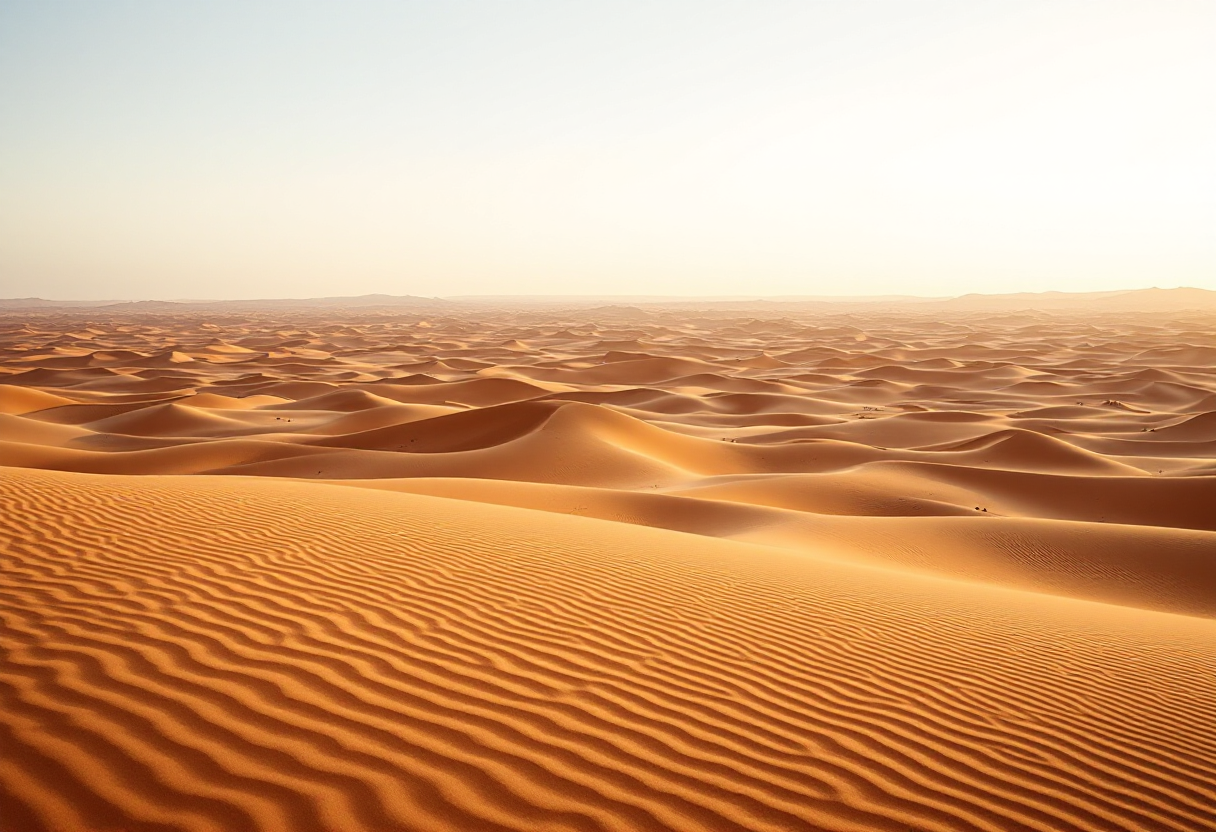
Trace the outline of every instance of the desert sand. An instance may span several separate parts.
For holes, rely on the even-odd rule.
[[[1057,298],[1040,311],[1012,301],[941,304],[363,305],[356,307],[22,307],[0,312],[0,611],[2,615],[0,825],[3,830],[587,830],[1149,830],[1216,830],[1216,312]]]

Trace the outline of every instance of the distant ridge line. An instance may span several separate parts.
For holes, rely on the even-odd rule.
[[[1053,291],[1036,293],[990,294],[972,293],[950,298],[922,297],[907,295],[855,296],[686,297],[619,295],[474,295],[443,297],[377,294],[312,298],[212,300],[56,300],[31,297],[0,299],[0,312],[95,309],[115,312],[234,311],[332,309],[393,309],[427,311],[451,311],[499,306],[566,306],[584,308],[592,306],[621,309],[640,306],[665,307],[712,306],[719,309],[760,307],[769,310],[896,307],[910,307],[923,311],[1042,311],[1065,310],[1119,311],[1193,311],[1216,310],[1216,291],[1190,287],[1164,289],[1155,287],[1146,289],[1075,293]]]

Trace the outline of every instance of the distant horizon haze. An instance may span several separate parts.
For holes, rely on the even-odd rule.
[[[993,296],[1027,294],[1050,296],[1079,294],[1092,295],[1120,294],[1129,292],[1186,290],[1203,288],[1190,286],[1146,287],[1132,289],[1100,289],[1084,292],[1070,292],[1058,290],[1009,293],[970,292],[955,295],[873,294],[836,295],[830,294],[799,294],[777,295],[743,294],[721,295],[689,294],[625,294],[569,292],[565,293],[501,293],[433,295],[414,293],[398,293],[370,292],[361,294],[345,295],[270,297],[261,296],[187,297],[50,297],[39,295],[4,298],[0,300],[44,300],[54,302],[140,302],[205,303],[252,300],[319,300],[329,298],[368,298],[380,296],[390,298],[416,297],[430,299],[459,300],[532,299],[585,299],[655,301],[676,301],[695,300],[718,301],[793,301],[816,300],[849,301],[899,300],[916,301],[946,300],[970,295]]]
[[[297,309],[432,309],[447,304],[454,308],[567,306],[577,308],[618,306],[685,307],[730,305],[734,307],[786,309],[809,305],[857,308],[879,305],[891,307],[928,308],[1082,309],[1088,307],[1111,310],[1116,307],[1129,311],[1216,311],[1216,291],[1195,287],[1149,287],[1140,289],[1076,292],[967,293],[948,296],[881,295],[633,295],[594,294],[394,295],[379,293],[346,296],[214,298],[0,298],[0,313],[33,310],[108,309],[131,306],[164,308],[176,306],[192,310],[247,309],[251,308],[292,310]]]
[[[943,0],[828,2],[413,3],[213,2],[206,5],[12,1],[0,5],[0,297],[267,299],[383,294],[433,296],[551,295],[733,297],[908,295],[945,298],[974,293],[1122,291],[1154,286],[1216,288],[1216,3],[1198,0],[1013,2]]]

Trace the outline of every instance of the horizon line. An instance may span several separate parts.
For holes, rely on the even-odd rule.
[[[956,295],[876,294],[857,294],[841,295],[831,294],[711,295],[571,293],[493,293],[446,295],[394,294],[380,292],[346,295],[329,295],[294,297],[144,298],[73,298],[32,296],[0,298],[0,304],[36,302],[101,305],[143,303],[194,304],[344,300],[354,300],[378,298],[436,301],[539,300],[665,302],[711,301],[724,302],[789,302],[812,301],[835,302],[918,301],[939,301],[973,297],[1076,296],[1107,296],[1150,291],[1170,292],[1183,291],[1216,292],[1216,289],[1193,286],[1178,286],[1170,287],[1146,286],[1141,288],[1082,291],[1049,290],[1034,292],[970,292]]]

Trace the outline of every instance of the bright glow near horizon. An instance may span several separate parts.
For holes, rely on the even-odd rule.
[[[371,293],[438,295],[532,293],[700,295],[885,294],[1095,290],[1187,285],[1216,289],[1216,2],[1119,2],[613,2],[291,3],[11,2],[0,5],[0,297],[113,298],[292,297]]]

